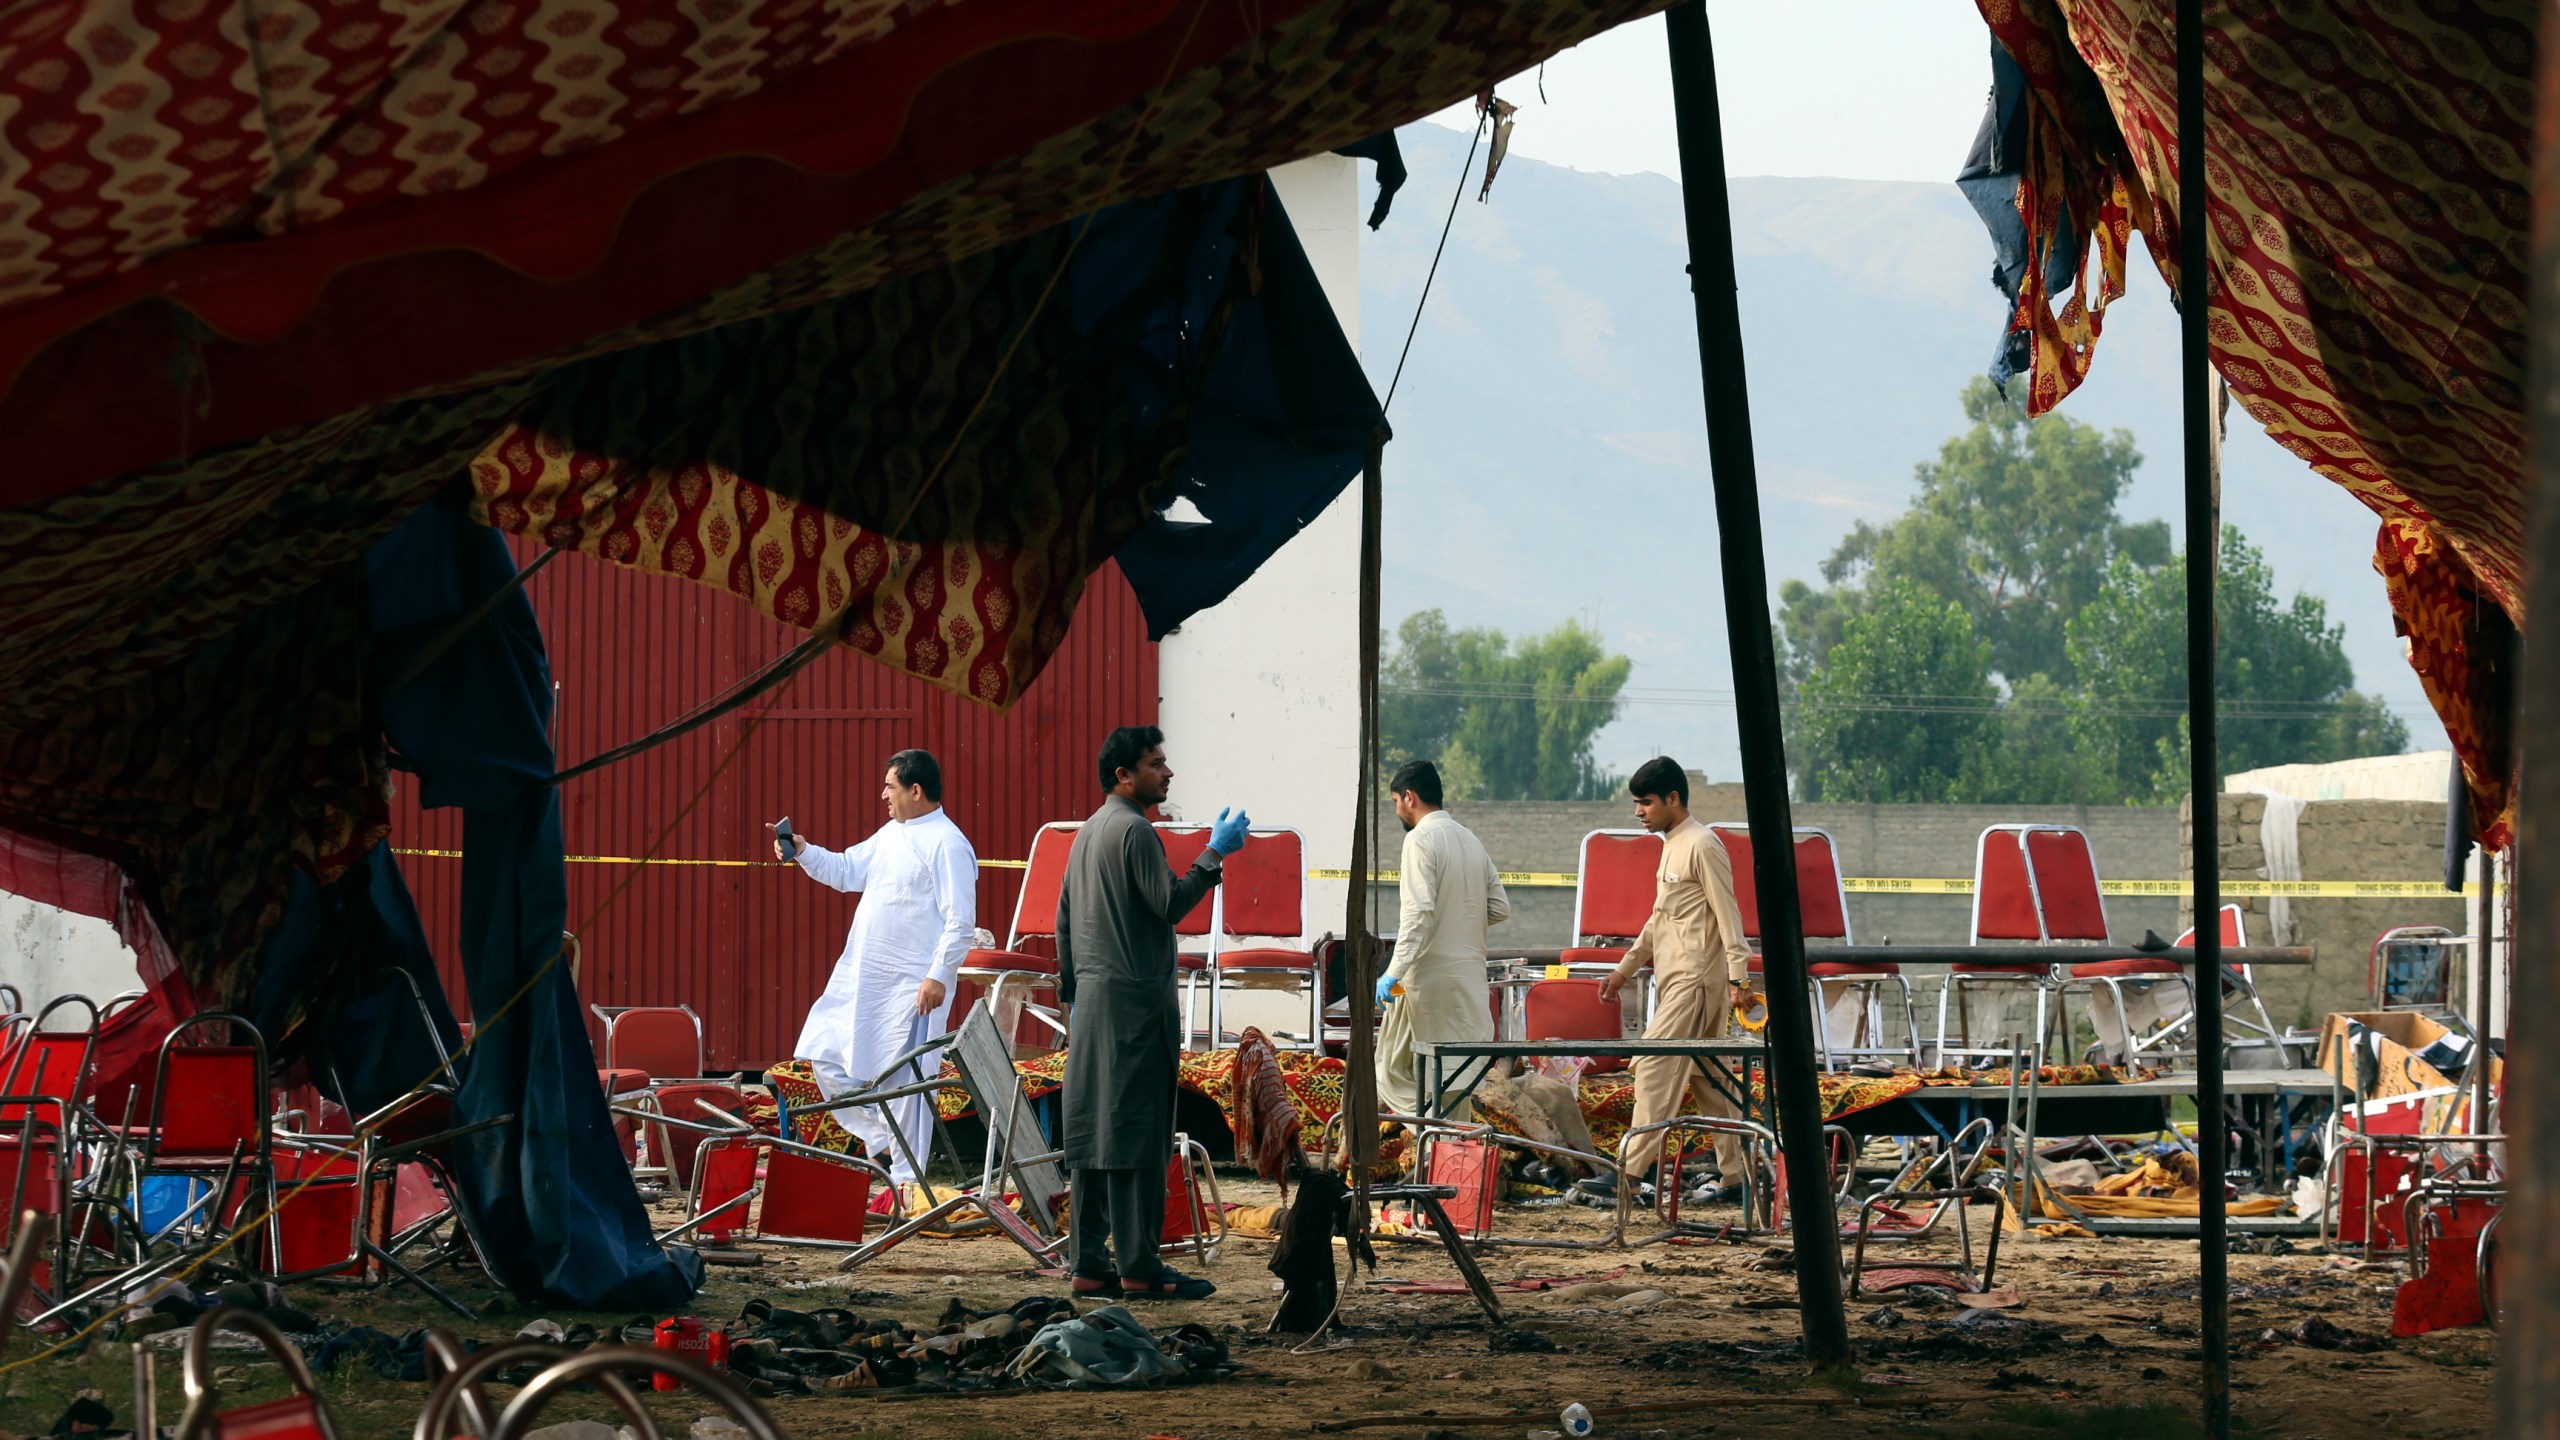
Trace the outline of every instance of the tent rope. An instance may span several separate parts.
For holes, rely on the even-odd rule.
[[[1488,111],[1480,112],[1467,157],[1460,169],[1456,188],[1420,295],[1386,396],[1381,405],[1382,414],[1390,408],[1412,347],[1425,306],[1471,170],[1473,158],[1485,132]]]

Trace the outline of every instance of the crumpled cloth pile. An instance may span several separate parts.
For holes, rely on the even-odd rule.
[[[1071,1300],[1037,1295],[998,1310],[976,1310],[955,1297],[929,1332],[886,1317],[866,1319],[844,1309],[792,1311],[760,1298],[749,1302],[730,1331],[730,1369],[753,1393],[763,1396],[896,1388],[957,1392],[1012,1388],[1129,1388],[1217,1379],[1233,1369],[1226,1342],[1195,1323],[1156,1336],[1118,1304],[1079,1314]]]

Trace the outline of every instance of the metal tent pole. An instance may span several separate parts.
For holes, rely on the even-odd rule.
[[[2207,326],[2209,272],[2202,0],[2179,0],[2176,16],[2177,130],[2180,324],[2187,537],[2186,580],[2190,724],[2197,1037],[2197,1147],[2200,1176],[2199,1226],[2203,1429],[2214,1440],[2230,1435],[2230,1369],[2226,1218],[2223,1191],[2228,1162],[2223,1110],[2223,1009],[2221,989],[2215,597],[2219,528],[2213,404]]]
[[[2506,1026],[2510,1074],[2504,1112],[2515,1224],[2500,1224],[2503,1312],[2498,1435],[2545,1438],[2560,1430],[2560,1142],[2560,1067],[2545,1062],[2560,1042],[2560,968],[2549,961],[2560,926],[2560,889],[2536,881],[2540,855],[2560,853],[2543,819],[2560,816],[2560,750],[2542,745],[2560,714],[2560,667],[2552,650],[2526,633],[2515,742],[2523,764],[2519,827],[2508,878],[2515,928],[2508,940]],[[2560,11],[2545,3],[2540,9],[2539,94],[2533,173],[2527,408],[2530,454],[2527,466],[2527,615],[2537,627],[2560,608],[2560,431]]]
[[[1703,0],[1684,0],[1666,13],[1690,261],[1750,834],[1755,855],[1774,861],[1757,872],[1773,1080],[1794,1231],[1794,1256],[1807,1361],[1818,1370],[1845,1364],[1850,1356],[1842,1302],[1838,1224],[1831,1197],[1796,871],[1790,862],[1794,848],[1737,296],[1737,284],[1712,44]]]

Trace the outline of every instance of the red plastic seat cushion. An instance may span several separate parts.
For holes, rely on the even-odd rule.
[[[1627,953],[1626,948],[1610,947],[1569,947],[1561,951],[1560,963],[1570,966],[1589,965],[1614,966],[1624,959]]]
[[[1816,962],[1809,966],[1810,974],[1816,978],[1833,978],[1854,975],[1896,975],[1900,974],[1898,964],[1893,962],[1858,963],[1846,962]]]
[[[1219,957],[1222,968],[1309,970],[1315,965],[1312,952],[1285,947],[1272,946],[1235,948],[1223,951]]]
[[[599,1069],[597,1072],[601,1086],[608,1097],[620,1095],[650,1088],[650,1075],[644,1070],[626,1068]]]
[[[964,956],[961,971],[1008,971],[1054,976],[1057,972],[1057,964],[1054,958],[1006,950],[972,949]]]
[[[2051,967],[2043,963],[1958,962],[1949,967],[1955,972],[1969,974],[2010,975],[2022,978],[2042,978]]]
[[[2176,977],[2184,973],[2184,967],[2169,961],[2145,959],[2124,959],[2076,964],[2069,968],[2074,978]]]

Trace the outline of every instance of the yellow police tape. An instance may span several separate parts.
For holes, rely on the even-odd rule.
[[[705,859],[699,858],[570,855],[563,857],[567,863],[732,868],[794,868],[790,862],[759,859]],[[396,855],[446,859],[461,859],[464,853],[458,850],[394,847]],[[1028,860],[980,859],[980,868],[1027,869]]]
[[[2225,898],[2450,899],[2456,894],[2434,881],[2277,881],[2225,879],[2219,888]],[[1975,884],[1970,878],[1890,877],[1846,877],[1842,883],[1847,892],[1861,894],[1971,895]],[[740,868],[786,868],[786,862],[767,860],[568,855],[567,863]],[[2186,897],[2194,893],[2192,880],[2102,880],[2101,891],[2110,896]],[[1498,871],[1501,882],[1511,888],[1575,888],[1579,878],[1573,872]],[[395,847],[396,855],[459,859],[461,851]],[[1304,872],[1309,879],[1348,881],[1348,869],[1311,868]],[[979,859],[980,868],[1027,869],[1027,859]],[[1374,884],[1395,884],[1401,879],[1398,870],[1372,871]],[[2479,884],[2471,883],[2459,893],[2467,897],[2479,894]]]
[[[2270,881],[2225,879],[2220,888],[2224,897],[2349,898],[2453,898],[2454,894],[2436,881]],[[1975,890],[1971,878],[1885,877],[1845,877],[1842,886],[1852,894],[1969,895]],[[2101,881],[2102,892],[2110,896],[2191,896],[2192,880]],[[1500,872],[1501,883],[1510,888],[1574,888],[1579,878],[1570,872]],[[1312,879],[1349,880],[1350,872],[1344,869],[1310,869],[1305,873]],[[1394,884],[1400,879],[1399,871],[1373,871],[1375,884]],[[2461,894],[2477,895],[2478,884],[2469,884]]]

